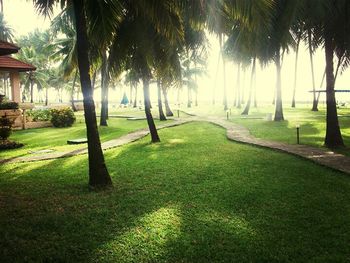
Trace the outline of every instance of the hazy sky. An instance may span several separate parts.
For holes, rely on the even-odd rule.
[[[32,1],[20,0],[4,0],[4,8],[5,18],[15,31],[17,36],[25,34],[37,28],[43,29],[48,27],[50,23],[49,19],[39,15],[35,11],[33,7]],[[222,68],[220,63],[218,77],[215,82],[216,71],[218,56],[218,42],[215,37],[210,36],[211,50],[209,57],[208,66],[209,76],[199,79],[200,91],[199,99],[204,100],[210,100],[213,93],[213,87],[216,86],[216,98],[218,102],[222,101],[222,96],[223,92],[222,85]],[[306,46],[300,47],[300,53],[298,75],[297,100],[310,101],[313,97],[308,91],[312,89],[312,84],[309,58]],[[272,64],[262,70],[258,66],[257,79],[257,90],[258,98],[269,101],[272,100],[275,86],[275,66]],[[285,100],[291,100],[294,77],[294,68],[295,54],[292,50],[289,54],[285,55],[283,66],[282,77],[283,96]],[[316,84],[316,88],[319,89],[325,66],[324,54],[323,50],[318,50],[314,58]],[[227,87],[229,100],[233,100],[233,95],[234,85],[236,81],[236,66],[231,63],[227,63],[226,69],[227,73]],[[350,89],[350,74],[348,69],[343,75],[339,76],[336,85],[336,89]],[[350,95],[347,94],[337,95],[339,100],[350,100]],[[250,70],[247,70],[246,77],[246,90],[249,86],[249,78]],[[325,97],[324,93],[321,99]]]

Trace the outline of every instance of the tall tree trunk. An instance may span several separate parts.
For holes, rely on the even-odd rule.
[[[242,115],[248,115],[249,113],[251,103],[253,87],[254,78],[256,67],[256,58],[254,58],[252,66],[251,76],[250,85],[249,95],[248,100],[246,106],[244,110],[241,114]]]
[[[257,94],[256,79],[256,72],[254,75],[254,108],[255,108],[259,107],[257,105]]]
[[[107,169],[104,158],[101,146],[96,117],[95,106],[93,98],[93,91],[89,74],[90,70],[90,65],[88,53],[89,49],[89,45],[86,26],[86,21],[84,9],[84,0],[73,0],[76,24],[77,44],[78,63],[83,97],[85,119],[88,142],[89,173],[89,186],[93,188],[100,187],[104,187],[112,185],[112,182]]]
[[[325,44],[326,66],[326,78],[327,86],[326,90],[327,102],[327,114],[326,121],[327,119],[326,130],[325,145],[330,148],[336,148],[334,147],[344,146],[343,140],[340,129],[338,119],[336,103],[334,87],[334,70],[333,63],[334,51],[334,47],[332,37],[325,34]]]
[[[34,80],[31,79],[30,82],[30,103],[33,103],[34,101],[34,97],[33,99],[34,95]]]
[[[245,102],[245,85],[246,81],[245,83],[246,73],[246,69],[243,69],[243,82],[241,86],[241,93],[242,95],[241,100],[241,104],[243,104],[244,106]]]
[[[191,90],[189,86],[187,86],[187,107],[190,108],[191,108],[192,104],[191,97]]]
[[[97,73],[96,69],[93,73],[92,84],[92,93],[94,93],[95,86],[97,74]]]
[[[45,106],[48,106],[48,89],[50,88],[46,87],[45,92]]]
[[[334,83],[336,83],[336,82],[339,72],[340,67],[343,61],[344,56],[345,57],[344,53],[339,59],[338,57],[338,61],[337,65],[334,79]]]
[[[145,78],[143,78],[143,82],[144,100],[145,112],[151,136],[152,142],[155,143],[160,142],[160,139],[154,122],[151,111],[150,104],[150,100],[149,83],[149,79]]]
[[[177,105],[179,109],[180,106],[180,88],[178,88],[177,91]]]
[[[216,87],[217,81],[219,70],[220,61],[221,57],[221,50],[220,50],[217,63],[215,78],[213,87],[212,92],[212,105],[215,105],[215,97]]]
[[[276,91],[275,112],[274,121],[283,121],[284,119],[283,113],[282,96],[282,92],[281,73],[281,63],[280,50],[278,50],[276,55],[276,59],[275,63],[276,65],[277,79],[276,84]]]
[[[321,91],[324,83],[324,81],[326,77],[326,69],[325,69],[321,82],[320,87],[320,89]],[[318,106],[319,102],[321,92],[318,92],[317,99],[317,104]]]
[[[130,85],[130,101],[129,102],[131,106],[133,103],[133,87],[134,86]]]
[[[315,78],[314,69],[313,57],[312,40],[312,34],[311,29],[308,29],[308,40],[309,54],[310,58],[311,72],[312,77],[313,93],[313,102],[312,111],[318,111],[317,105],[316,92]]]
[[[71,93],[71,105],[74,112],[78,111],[77,110],[75,106],[74,99],[75,89],[76,79],[77,81],[78,70],[76,70],[73,81]]]
[[[136,108],[137,106],[137,96],[138,88],[136,84],[134,88],[135,88],[135,95],[134,99],[133,108]]]
[[[198,84],[197,77],[197,73],[195,72],[194,74],[196,86],[195,95],[195,107],[198,107]],[[195,68],[197,71],[197,62],[195,62]]]
[[[228,109],[227,98],[226,79],[226,62],[224,57],[223,48],[224,35],[222,34],[221,33],[219,38],[220,44],[220,50],[222,58],[223,64],[223,100],[224,110],[226,111]]]
[[[174,116],[174,115],[170,108],[168,98],[167,90],[163,85],[162,89],[164,98],[164,100],[166,111],[166,116],[170,117],[173,116]]]
[[[301,38],[301,34],[299,34],[297,39],[296,54],[295,62],[294,73],[294,79],[293,92],[292,103],[291,107],[294,108],[296,107],[296,103],[295,99],[297,83],[297,72],[298,66],[299,50]]]
[[[162,85],[160,80],[158,80],[157,83],[158,100],[158,104],[159,114],[160,121],[165,121],[167,120],[165,115],[163,111],[162,99],[161,92],[161,85]]]
[[[108,114],[107,110],[108,106],[108,100],[107,96],[108,92],[108,72],[107,55],[105,51],[102,56],[101,76],[101,107],[100,122],[100,126],[108,126],[107,119]]]
[[[240,63],[238,63],[237,68],[237,73],[236,88],[235,105],[239,110],[241,107],[242,102],[241,99],[241,79],[240,75],[241,75]]]

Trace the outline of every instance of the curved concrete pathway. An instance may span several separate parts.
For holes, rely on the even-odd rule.
[[[202,121],[212,123],[226,129],[228,139],[236,142],[248,144],[256,146],[268,148],[288,153],[310,160],[316,163],[345,173],[350,174],[350,157],[335,153],[329,150],[305,145],[292,145],[279,142],[265,140],[256,138],[250,134],[249,130],[244,127],[222,119],[193,116],[187,119],[178,119],[171,123],[158,126],[157,129],[161,129],[173,127],[196,121]],[[0,164],[9,163],[30,162],[35,161],[48,160],[73,156],[87,153],[87,147],[73,151],[51,153],[44,155],[22,157],[18,157],[0,160]],[[102,143],[102,149],[105,150],[121,146],[133,142],[142,138],[149,134],[148,128],[145,128],[106,142]]]

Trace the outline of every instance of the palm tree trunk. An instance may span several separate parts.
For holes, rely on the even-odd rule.
[[[135,95],[134,99],[133,108],[136,108],[137,106],[137,94],[138,90],[137,86],[133,87],[135,88]]]
[[[248,115],[249,113],[251,103],[253,87],[254,78],[256,66],[256,58],[254,58],[252,68],[251,74],[250,87],[248,100],[246,106],[244,110],[241,114],[242,115]]]
[[[256,80],[256,72],[254,75],[254,108],[255,108],[259,107],[257,105],[257,95]]]
[[[33,103],[34,101],[34,97],[33,99],[34,93],[33,95],[34,91],[34,81],[32,80],[30,80],[30,103]]]
[[[77,110],[75,106],[74,99],[75,89],[76,79],[77,81],[78,70],[76,70],[73,81],[71,93],[71,105],[74,112],[78,111]]]
[[[50,88],[46,87],[45,92],[45,106],[48,106],[48,89]]]
[[[241,91],[242,95],[241,100],[241,104],[243,104],[244,106],[245,102],[245,85],[246,81],[245,83],[246,73],[246,69],[243,69],[243,82],[241,86]]]
[[[238,63],[237,68],[237,73],[236,88],[235,105],[238,109],[240,109],[242,105],[240,104],[242,104],[241,97],[241,79],[240,75],[241,75],[240,63]]]
[[[112,182],[106,166],[101,146],[96,117],[95,106],[93,98],[93,91],[89,74],[90,70],[90,65],[88,53],[89,49],[89,45],[86,26],[86,20],[84,10],[84,0],[73,0],[75,16],[77,40],[77,53],[80,79],[83,95],[84,110],[85,116],[86,129],[88,141],[89,174],[89,186],[93,188],[100,187],[104,187],[112,185]]]
[[[129,102],[131,106],[133,103],[133,87],[134,86],[130,85],[130,101]]]
[[[220,34],[219,40],[220,42],[220,49],[223,62],[223,95],[223,100],[224,110],[226,111],[228,109],[227,98],[226,79],[226,63],[223,52],[223,34]]]
[[[282,92],[281,73],[281,62],[280,51],[278,50],[275,63],[276,64],[277,78],[276,84],[276,88],[275,115],[274,120],[277,121],[283,121],[284,119],[283,113],[282,96]]]
[[[312,40],[311,29],[308,29],[308,38],[309,52],[311,68],[312,81],[313,89],[313,104],[312,111],[318,111],[317,105],[316,92],[315,78],[314,69],[313,56],[312,51],[313,53],[312,46]]]
[[[338,61],[337,65],[334,79],[334,82],[335,84],[339,73],[339,70],[343,60],[344,57],[344,53],[338,60]]]
[[[164,100],[166,111],[166,116],[169,117],[174,116],[174,115],[170,108],[168,98],[167,90],[163,85],[162,89],[164,98]]]
[[[325,44],[326,66],[326,78],[327,86],[326,90],[327,102],[327,116],[326,118],[327,122],[326,126],[327,126],[326,130],[325,145],[330,148],[336,148],[334,147],[344,146],[344,144],[339,125],[336,103],[334,87],[334,69],[333,65],[334,49],[332,38],[326,34],[325,39]]]
[[[191,90],[189,86],[187,86],[187,97],[188,95],[187,102],[187,107],[190,108],[191,108],[192,104],[191,97]]]
[[[297,40],[296,53],[294,73],[294,81],[293,92],[292,103],[291,107],[294,108],[296,107],[295,97],[296,93],[297,81],[297,72],[298,66],[299,50],[301,38],[301,34],[299,34]]]
[[[212,105],[215,105],[215,95],[217,80],[219,71],[219,67],[221,56],[221,49],[218,56],[217,66],[216,67],[216,71],[214,83],[212,91]]]
[[[325,69],[322,79],[320,86],[320,90],[322,90],[322,89],[326,75],[326,69]],[[319,100],[321,92],[318,92],[317,99],[317,106],[319,104]]]
[[[197,75],[196,71],[194,75],[195,79],[196,86],[195,93],[195,107],[198,107],[198,83],[197,79]],[[195,68],[197,71],[197,62],[195,62]]]
[[[152,142],[155,143],[160,142],[160,138],[159,138],[158,134],[152,115],[150,106],[150,102],[149,83],[149,79],[145,78],[143,78],[143,82],[144,100],[145,112],[151,136]]]
[[[100,122],[100,126],[108,126],[107,119],[107,113],[108,115],[107,109],[108,105],[107,104],[108,81],[108,74],[107,55],[105,51],[102,56],[101,76],[101,107]]]
[[[160,121],[165,121],[167,120],[165,115],[163,111],[162,99],[161,94],[161,82],[159,79],[157,82],[158,101],[159,117]]]

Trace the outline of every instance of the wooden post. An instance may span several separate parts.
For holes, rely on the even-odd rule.
[[[20,92],[20,83],[19,72],[17,71],[12,71],[14,72],[10,72],[11,91],[12,96],[11,99],[15,102],[20,103],[21,99]]]

